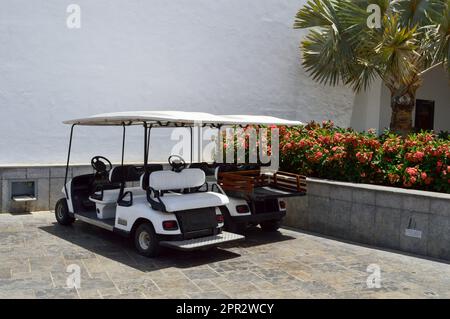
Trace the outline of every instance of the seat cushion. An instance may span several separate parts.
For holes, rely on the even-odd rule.
[[[163,194],[165,195],[159,198],[164,204],[167,212],[174,212],[199,208],[214,207],[221,206],[225,205],[229,203],[228,197],[222,194],[217,193],[213,192],[199,192],[195,193],[186,194],[172,193]]]
[[[195,168],[190,169],[185,169],[180,172],[168,171],[155,171],[150,174],[149,182],[149,186],[155,190],[160,191],[179,189],[193,188],[202,186],[205,182],[205,173],[201,169]]]
[[[102,204],[112,204],[117,202],[120,193],[120,189],[113,189],[109,190],[104,190],[103,192],[103,196],[102,200],[97,199],[90,197],[89,199],[94,202]],[[125,192],[129,191],[133,193],[133,196],[136,196],[145,195],[146,193],[142,188],[138,187],[128,187],[124,189],[124,193]],[[101,192],[97,192],[96,194],[101,195]]]

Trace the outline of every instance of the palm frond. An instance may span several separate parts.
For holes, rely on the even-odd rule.
[[[373,3],[379,5],[381,9],[381,19],[384,18],[388,11],[387,10],[389,4],[389,0],[355,0],[357,1],[348,0],[344,1],[340,1],[338,14],[340,19],[345,27],[343,35],[355,48],[362,46],[369,50],[373,49],[373,44],[381,37],[383,32],[382,29],[372,28],[372,29],[368,27],[368,19],[372,13],[367,10],[369,4]]]
[[[450,74],[450,21],[449,0],[310,0],[296,15],[295,28],[311,28],[306,38],[302,43],[303,65],[312,78],[322,84],[336,85],[341,82],[352,87],[356,91],[367,89],[376,77],[381,77],[392,90],[416,87],[420,84],[420,72],[437,63],[444,62]],[[368,19],[372,13],[368,8],[369,4],[377,4],[381,10],[381,28],[369,28]]]
[[[334,2],[329,0],[310,0],[303,8],[299,10],[296,16],[294,24],[294,28],[298,29],[316,27],[324,27],[332,25],[338,21],[334,8]]]
[[[381,76],[379,68],[375,65],[368,59],[358,59],[356,64],[355,62],[350,70],[350,75],[346,78],[344,83],[351,86],[355,92],[359,92],[363,90],[367,90],[375,79],[380,76]]]
[[[341,78],[341,74],[346,72],[345,67],[346,63],[342,64],[341,65],[338,51],[336,47],[336,38],[334,32],[330,29],[326,29],[319,31],[315,30],[311,30],[305,41],[302,42],[303,60],[303,65],[308,73],[309,72],[313,79],[323,84],[336,85],[338,84]]]
[[[400,21],[402,21],[403,26],[423,26],[427,25],[432,24],[432,21],[439,17],[442,13],[448,4],[448,0],[392,0],[392,6],[394,11],[400,15]]]
[[[375,48],[377,64],[383,66],[385,74],[390,74],[403,83],[409,83],[412,77],[419,72],[414,62],[420,55],[416,52],[417,46],[416,33],[417,29],[413,28],[403,27],[400,22],[399,17],[397,14],[384,18],[384,30],[383,41]]]
[[[436,47],[437,47],[435,55],[434,63],[438,63],[443,62],[449,73],[450,73],[450,4],[446,9],[435,30],[434,36],[433,38],[435,42]]]
[[[344,78],[342,75],[348,73],[349,65],[353,59],[353,52],[346,37],[343,37],[344,29],[336,9],[338,1],[322,0],[314,0],[308,2],[306,6],[300,10],[297,16],[295,27],[300,28],[313,28],[302,43],[303,59],[303,65],[315,80],[324,84],[337,85]]]

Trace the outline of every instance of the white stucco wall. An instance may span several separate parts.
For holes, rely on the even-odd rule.
[[[381,79],[376,79],[372,84],[370,88],[364,91],[364,90],[356,94],[354,100],[353,105],[353,109],[350,126],[354,129],[358,131],[364,131],[371,128],[379,130],[379,125],[381,114],[381,99],[383,87]]]
[[[425,73],[423,79],[424,79],[422,87],[417,91],[417,99],[431,100],[435,100],[434,128],[436,132],[443,131],[450,131],[450,86],[449,77],[441,66],[438,66]]]
[[[350,126],[358,131],[365,131],[369,129],[376,129],[380,134],[389,127],[391,116],[390,97],[390,93],[387,87],[383,83],[381,79],[376,79],[366,91],[363,90],[355,95],[353,108]]]
[[[354,105],[351,120],[351,126],[360,131],[366,130],[370,128],[375,128],[382,132],[389,127],[391,118],[390,94],[389,90],[379,79],[372,84],[369,90],[361,92],[355,96]],[[422,86],[417,90],[416,99],[432,100],[435,101],[434,130],[437,132],[442,131],[450,131],[450,85],[449,78],[444,69],[439,65],[424,73]],[[414,126],[415,113],[413,109],[413,124]]]
[[[443,68],[439,65],[431,69],[424,73],[422,86],[418,90],[416,94],[416,99],[432,100],[435,101],[434,130],[438,132],[442,130],[450,130],[450,88],[448,76]],[[384,86],[382,90],[381,101],[381,109],[380,128],[384,129],[389,127],[391,115],[390,98],[390,92],[388,88]],[[414,126],[415,114],[413,110],[413,124]]]
[[[69,128],[61,124],[62,120],[108,111],[169,109],[229,113],[267,114],[306,121],[332,118],[340,125],[349,125],[353,94],[347,89],[323,87],[313,82],[301,68],[298,45],[304,32],[292,29],[294,16],[305,0],[72,0],[1,0],[0,5],[0,164],[61,163],[65,161]],[[105,155],[114,160],[119,160],[120,128],[104,130],[84,129],[76,130],[73,162],[86,162],[94,155]],[[67,29],[66,24],[66,7],[72,3],[80,4],[82,12],[81,29]],[[130,137],[128,160],[140,159],[141,138],[137,139],[138,129]],[[166,159],[166,154],[160,149],[164,144],[159,144],[153,153],[156,160]]]

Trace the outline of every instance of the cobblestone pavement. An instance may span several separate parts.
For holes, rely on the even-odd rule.
[[[278,233],[268,234],[256,229],[250,230],[246,241],[222,248],[187,253],[165,249],[157,259],[144,258],[135,253],[131,244],[119,236],[77,221],[72,227],[64,227],[56,224],[52,212],[40,212],[31,214],[19,215],[0,214],[0,298],[450,298],[450,264],[389,252],[284,229]],[[67,265],[76,264],[81,267],[81,289],[66,289]],[[378,264],[381,270],[381,288],[368,288],[366,281],[369,274],[366,268],[371,264]]]

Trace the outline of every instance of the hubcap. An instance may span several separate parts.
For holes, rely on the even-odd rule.
[[[57,214],[59,219],[63,219],[64,217],[63,210],[61,206],[59,206],[57,210]]]
[[[147,231],[142,231],[139,235],[139,239],[138,237],[140,247],[144,250],[147,250],[150,246],[150,236]]]

